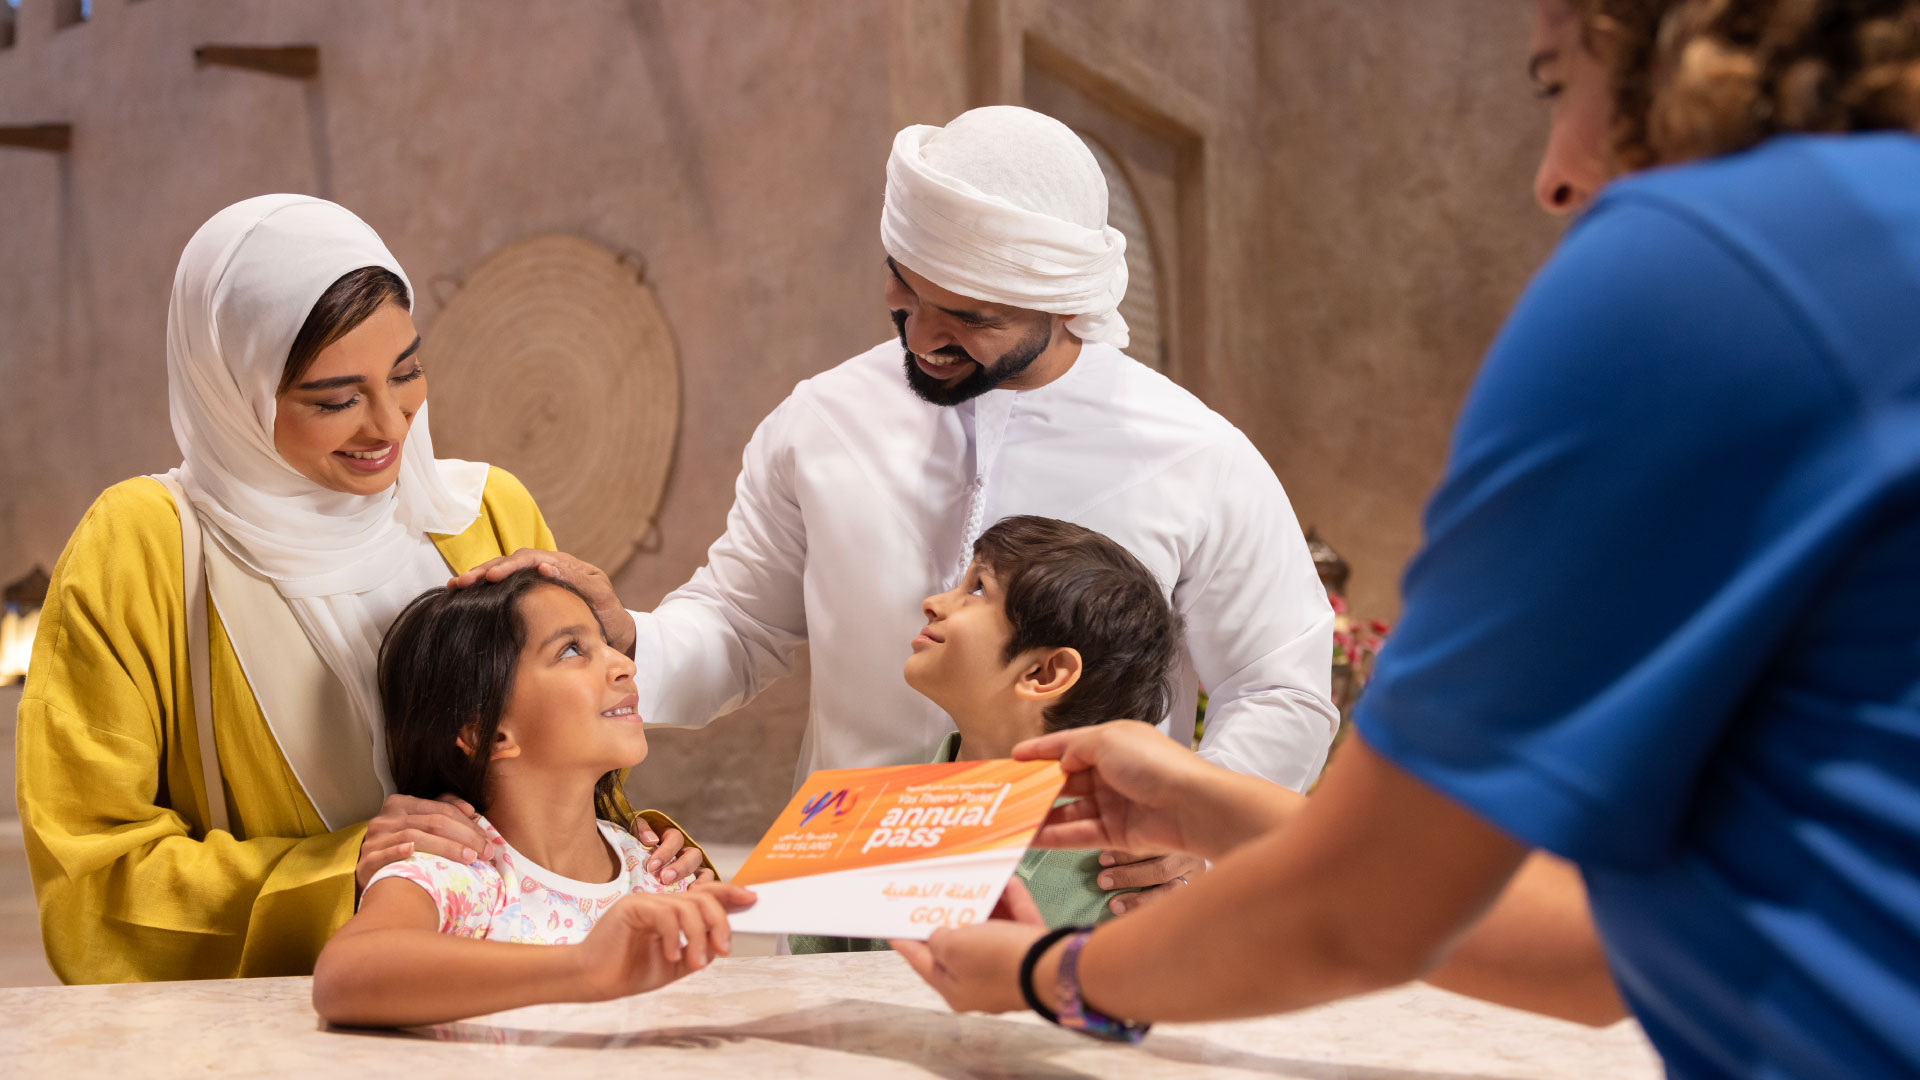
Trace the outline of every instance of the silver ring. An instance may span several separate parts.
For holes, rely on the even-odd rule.
[[[1186,875],[1182,874],[1176,879],[1183,885],[1190,885]]]

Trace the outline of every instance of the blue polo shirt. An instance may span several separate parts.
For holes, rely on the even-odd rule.
[[[1530,286],[1490,353],[1460,418],[1445,478],[1425,512],[1426,545],[1406,574],[1404,614],[1356,716],[1359,733],[1384,756],[1522,840],[1580,864],[1618,984],[1677,1078],[1920,1076],[1920,138],[1877,135],[1779,137],[1750,152],[1628,178],[1609,187]]]

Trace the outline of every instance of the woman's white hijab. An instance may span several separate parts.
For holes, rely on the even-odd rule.
[[[362,597],[375,590],[390,596],[398,587],[416,593],[445,581],[446,567],[420,557],[428,534],[458,534],[478,517],[488,469],[483,463],[435,460],[423,403],[403,444],[399,479],[390,489],[371,497],[331,491],[300,475],[274,448],[276,395],[292,343],[318,300],[340,276],[374,265],[408,279],[372,228],[337,204],[306,196],[281,194],[247,199],[218,212],[189,240],[176,272],[168,318],[169,411],[184,463],[170,474],[182,485],[209,534],[240,562],[274,583],[324,662],[339,677],[373,738],[376,770],[386,791],[392,791],[375,679],[379,639],[384,630],[362,610]]]

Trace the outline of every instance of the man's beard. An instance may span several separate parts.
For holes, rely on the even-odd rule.
[[[1052,334],[1051,318],[1043,316],[1033,332],[992,364],[981,364],[965,350],[956,345],[944,347],[928,356],[937,362],[972,361],[977,369],[956,383],[949,385],[926,374],[916,362],[914,353],[906,345],[905,332],[906,312],[894,309],[891,314],[905,352],[905,375],[910,388],[923,400],[938,406],[955,406],[979,396],[1022,374],[1050,346]]]

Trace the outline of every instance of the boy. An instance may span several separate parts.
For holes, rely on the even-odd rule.
[[[1122,546],[1096,532],[1053,518],[1022,516],[1004,519],[979,536],[966,576],[956,589],[924,600],[925,627],[915,639],[903,673],[909,685],[950,715],[957,729],[942,744],[934,762],[1006,759],[1016,743],[1045,733],[1123,718],[1164,717],[1172,695],[1173,668],[1181,650],[1181,623],[1152,574]],[[1034,850],[1027,852],[1016,871],[1050,926],[1092,924],[1110,917],[1113,892],[1098,888],[1099,852]],[[793,935],[788,942],[793,953],[886,949],[879,940]]]

